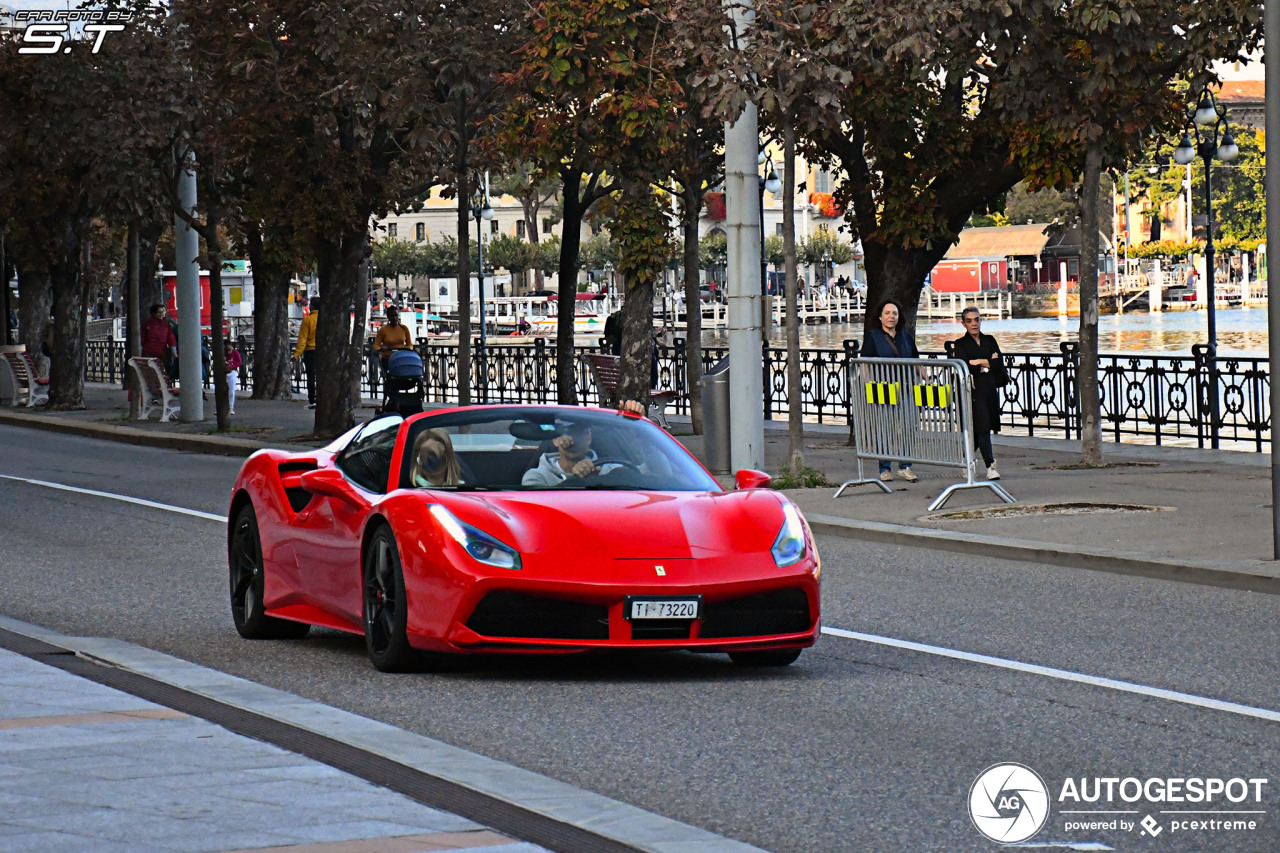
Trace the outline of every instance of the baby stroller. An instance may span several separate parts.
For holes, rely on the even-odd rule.
[[[414,350],[396,350],[390,355],[386,372],[383,381],[385,398],[380,413],[398,413],[404,416],[423,412],[424,386],[423,381],[424,375],[421,357]]]

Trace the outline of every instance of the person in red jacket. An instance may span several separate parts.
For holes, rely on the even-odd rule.
[[[150,306],[150,315],[141,325],[141,357],[159,359],[162,365],[167,367],[171,352],[177,349],[177,341],[167,317],[167,310],[163,304],[157,303]]]

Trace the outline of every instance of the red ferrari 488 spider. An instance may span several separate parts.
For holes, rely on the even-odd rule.
[[[302,637],[312,624],[364,635],[370,659],[379,670],[398,671],[414,665],[421,652],[575,652],[626,647],[727,653],[742,665],[787,665],[815,640],[818,631],[820,563],[811,534],[799,511],[758,472],[739,472],[736,490],[726,492],[682,446],[651,422],[629,414],[576,407],[483,406],[373,419],[320,450],[301,453],[261,450],[247,460],[236,481],[230,505],[228,538],[231,606],[235,627],[246,639]]]

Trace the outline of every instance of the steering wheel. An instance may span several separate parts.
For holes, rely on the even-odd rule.
[[[645,476],[644,472],[640,469],[638,465],[628,460],[619,458],[599,458],[593,461],[595,465],[602,469],[601,471],[577,479],[585,481],[593,481],[603,476],[608,476],[614,474],[617,469],[612,470],[606,473],[602,470],[607,465],[613,465],[632,470],[641,476]]]

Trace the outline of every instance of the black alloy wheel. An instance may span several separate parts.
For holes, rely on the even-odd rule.
[[[791,650],[775,650],[767,651],[730,653],[729,656],[736,665],[742,666],[765,667],[778,667],[787,666],[793,663],[800,657],[802,649],[793,649]]]
[[[363,606],[366,649],[371,662],[379,670],[385,672],[403,672],[413,668],[417,661],[417,655],[407,641],[408,606],[401,564],[394,536],[389,527],[382,526],[375,532],[366,549],[364,560]]]
[[[253,504],[245,504],[237,514],[233,522],[228,554],[231,610],[235,626],[239,634],[246,639],[300,639],[308,633],[311,625],[267,616],[264,607],[264,574],[261,542]]]

